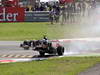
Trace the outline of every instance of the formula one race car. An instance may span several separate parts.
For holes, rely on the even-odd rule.
[[[40,56],[44,56],[45,54],[45,53],[57,55],[63,55],[64,51],[64,47],[61,45],[59,45],[61,44],[57,42],[53,42],[49,40],[44,40],[46,39],[42,40],[37,40],[29,41],[25,41],[19,46],[22,47],[26,50],[28,50],[31,46],[32,50],[37,51],[39,52]]]

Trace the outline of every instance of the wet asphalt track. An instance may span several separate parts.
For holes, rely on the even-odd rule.
[[[61,44],[65,47],[65,51],[64,56],[80,56],[84,55],[82,56],[87,55],[96,55],[100,56],[100,40],[98,41],[89,41],[83,40],[79,41],[81,40],[77,41],[79,40],[75,40],[73,41],[61,42]],[[35,51],[31,50],[33,49],[28,50],[24,50],[24,49],[19,47],[20,45],[23,41],[0,41],[0,55],[31,55],[32,56],[39,55],[39,53]]]
[[[18,47],[21,45],[19,44],[23,42],[21,41],[0,41],[0,55],[6,55],[10,54],[13,55],[11,54],[15,55],[19,55],[17,54],[22,55],[38,55],[38,52],[33,51],[32,49],[28,50],[23,50],[25,49]]]

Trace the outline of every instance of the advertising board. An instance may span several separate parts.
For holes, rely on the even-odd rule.
[[[28,12],[30,11],[26,12],[25,12],[24,8],[18,7],[0,7],[0,22],[49,22],[49,11],[34,11]]]
[[[25,12],[25,22],[48,22],[49,20],[49,11],[35,11],[31,12]]]
[[[16,7],[0,7],[0,22],[23,22],[25,17],[25,15],[24,8]]]

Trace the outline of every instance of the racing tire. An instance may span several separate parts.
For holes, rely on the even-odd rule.
[[[40,51],[39,52],[40,56],[44,56],[46,54],[44,52]]]
[[[58,47],[57,48],[57,52],[59,56],[63,55],[64,51],[64,47],[60,46]]]
[[[23,47],[23,44],[20,44],[20,47]]]

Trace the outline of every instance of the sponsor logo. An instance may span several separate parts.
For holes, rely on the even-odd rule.
[[[12,7],[0,7],[0,22],[23,22],[24,20],[24,8],[20,8]]]

